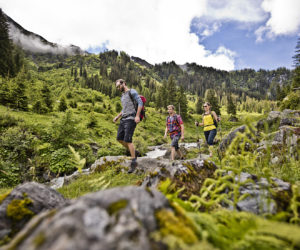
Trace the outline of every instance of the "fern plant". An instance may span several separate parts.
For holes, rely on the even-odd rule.
[[[73,157],[71,158],[71,162],[75,165],[79,172],[81,173],[84,166],[85,166],[86,160],[85,158],[81,159],[80,154],[77,152],[75,150],[72,146],[68,145],[69,148],[71,152]]]

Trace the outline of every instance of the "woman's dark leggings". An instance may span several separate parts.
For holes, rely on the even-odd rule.
[[[213,142],[215,137],[217,133],[217,130],[216,129],[212,129],[214,130],[204,131],[204,133],[205,137],[208,144],[208,145],[212,146],[210,145],[213,145]]]

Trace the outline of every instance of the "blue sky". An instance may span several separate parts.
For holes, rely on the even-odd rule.
[[[256,41],[254,30],[259,27],[256,25],[250,28],[241,28],[237,22],[225,22],[221,24],[221,26],[217,32],[210,36],[206,37],[201,36],[199,29],[192,24],[197,20],[193,20],[191,27],[191,32],[197,34],[201,40],[201,42],[208,50],[215,51],[217,50],[219,46],[223,46],[235,52],[235,69],[252,68],[256,70],[263,69],[274,69],[281,67],[293,68],[293,58],[298,37],[297,35],[279,36],[259,42]]]
[[[82,0],[8,0],[0,0],[0,6],[4,12],[26,29],[42,36],[49,41],[64,45],[73,44],[96,54],[104,49],[124,51],[131,56],[137,56],[153,64],[174,61],[178,64],[195,63],[224,70],[231,70],[247,68],[272,70],[281,67],[292,68],[292,58],[300,31],[300,0],[91,0],[87,2]]]

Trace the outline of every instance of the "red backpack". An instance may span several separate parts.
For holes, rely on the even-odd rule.
[[[144,96],[140,95],[139,96],[141,99],[143,103],[142,109],[140,113],[140,120],[142,121],[144,118],[146,121],[146,111],[145,107],[146,99]],[[137,103],[132,96],[131,91],[130,89],[129,94],[129,95],[135,107],[136,112],[137,111],[138,105]]]

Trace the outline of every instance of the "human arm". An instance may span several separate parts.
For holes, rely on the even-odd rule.
[[[131,89],[130,92],[133,99],[137,105],[136,115],[135,118],[135,122],[138,123],[140,122],[140,114],[143,106],[143,102],[135,89]]]
[[[122,110],[113,120],[114,124],[122,115]]]
[[[218,122],[222,119],[221,118],[217,116],[217,115],[213,110],[211,113],[216,121]]]
[[[184,124],[182,124],[184,123],[180,124],[181,128],[181,139],[183,142],[184,138]]]
[[[167,125],[165,129],[164,138],[168,137],[167,136],[168,129]]]
[[[140,113],[142,109],[142,106],[138,106],[138,107],[135,118],[135,122],[138,123],[140,122]]]
[[[204,121],[202,119],[202,123],[196,122],[198,121],[195,121],[195,125],[198,126],[203,126],[204,125]]]

